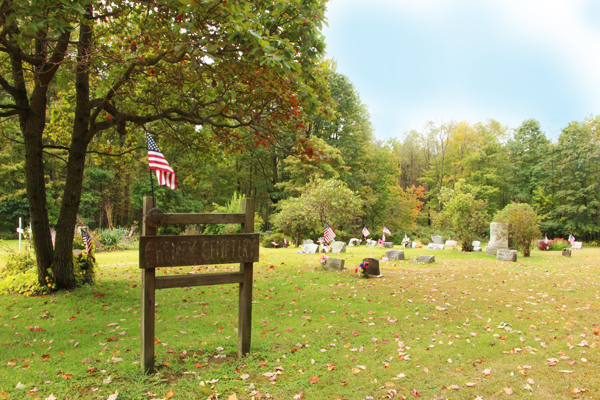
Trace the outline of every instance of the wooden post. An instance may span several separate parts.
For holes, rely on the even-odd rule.
[[[240,271],[244,276],[243,281],[239,285],[238,346],[238,356],[241,357],[250,353],[251,339],[252,296],[253,272],[253,262],[240,263]],[[242,203],[242,210],[245,214],[245,221],[242,225],[241,229],[242,233],[254,233],[254,227],[255,199],[244,199]]]
[[[142,272],[142,291],[141,314],[141,364],[142,372],[146,374],[150,374],[154,373],[154,359],[155,355],[154,350],[155,328],[155,268],[145,268]],[[156,227],[150,226],[146,223],[148,210],[154,208],[155,202],[155,198],[149,197],[143,197],[143,215],[142,236],[154,236],[158,232]],[[140,258],[144,255],[140,254]]]

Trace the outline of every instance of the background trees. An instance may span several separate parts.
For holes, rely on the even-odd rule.
[[[34,2],[5,1],[0,8],[1,33],[0,38],[0,84],[7,95],[2,97],[1,123],[16,115],[25,151],[25,180],[40,283],[46,281],[51,265],[58,288],[71,288],[75,283],[71,250],[75,224],[81,198],[87,150],[109,153],[143,145],[140,125],[147,124],[151,130],[166,132],[174,144],[200,149],[242,149],[248,147],[271,147],[277,140],[279,130],[301,132],[306,114],[316,112],[326,99],[324,72],[319,62],[324,46],[319,29],[324,17],[324,2],[295,0],[283,3],[262,2],[244,3],[215,1],[186,3],[168,0],[149,3],[144,1],[106,4],[89,0],[71,4],[42,0]],[[48,200],[46,192],[44,151],[56,148],[65,162],[60,210],[56,224],[56,245],[51,244]]]

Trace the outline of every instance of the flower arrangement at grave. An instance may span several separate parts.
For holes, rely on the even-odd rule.
[[[328,256],[323,256],[320,258],[320,262],[323,266],[324,265],[327,263]]]
[[[361,262],[357,268],[355,269],[355,273],[361,273],[363,277],[368,277],[367,271],[369,267],[369,262]]]
[[[551,240],[545,239],[547,240],[540,240],[538,243],[538,249],[544,251],[551,251],[549,250],[559,251],[565,248],[570,248],[570,243],[566,240],[562,238],[556,238]]]

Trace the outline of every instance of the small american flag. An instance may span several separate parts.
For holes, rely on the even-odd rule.
[[[383,227],[383,234],[386,234],[391,235],[391,233],[389,229],[384,226]]]
[[[149,164],[149,168],[155,171],[159,185],[165,185],[174,190],[177,188],[176,172],[172,169],[160,150],[148,132],[146,132],[147,143]]]
[[[571,234],[570,233],[568,240],[569,241],[572,246],[575,241],[575,237]]]
[[[362,231],[363,236],[366,237],[370,235],[370,231],[368,230],[366,226],[365,226]]]
[[[81,228],[81,231],[83,243],[86,249],[86,253],[88,256],[91,252],[93,247],[93,243],[91,238],[87,230],[88,229]]]
[[[324,239],[326,243],[328,243],[332,241],[336,236],[336,235],[333,230],[326,221],[325,223],[324,234]]]

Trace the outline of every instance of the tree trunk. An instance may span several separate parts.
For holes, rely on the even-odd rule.
[[[76,286],[76,281],[74,272],[72,243],[74,238],[77,213],[81,198],[83,177],[87,144],[81,139],[77,140],[78,135],[74,131],[74,136],[69,153],[66,182],[58,222],[56,228],[56,244],[54,256],[54,263],[55,267],[54,272],[56,283],[58,289],[70,289]]]
[[[73,261],[73,252],[72,247],[77,214],[81,198],[83,177],[87,147],[93,135],[89,132],[90,118],[90,109],[89,98],[90,94],[89,81],[89,70],[93,32],[89,20],[85,19],[81,24],[78,46],[76,77],[76,96],[75,115],[71,143],[67,165],[67,173],[65,187],[57,226],[56,243],[54,258],[54,271],[57,289],[72,289],[76,284]]]
[[[24,135],[26,154],[25,166],[26,180],[26,189],[29,206],[30,219],[36,259],[38,281],[40,285],[47,285],[46,279],[52,266],[53,252],[47,206],[43,159],[43,152],[42,135],[45,123],[45,96],[38,98],[32,96],[31,106],[27,118],[22,118],[22,131]]]

